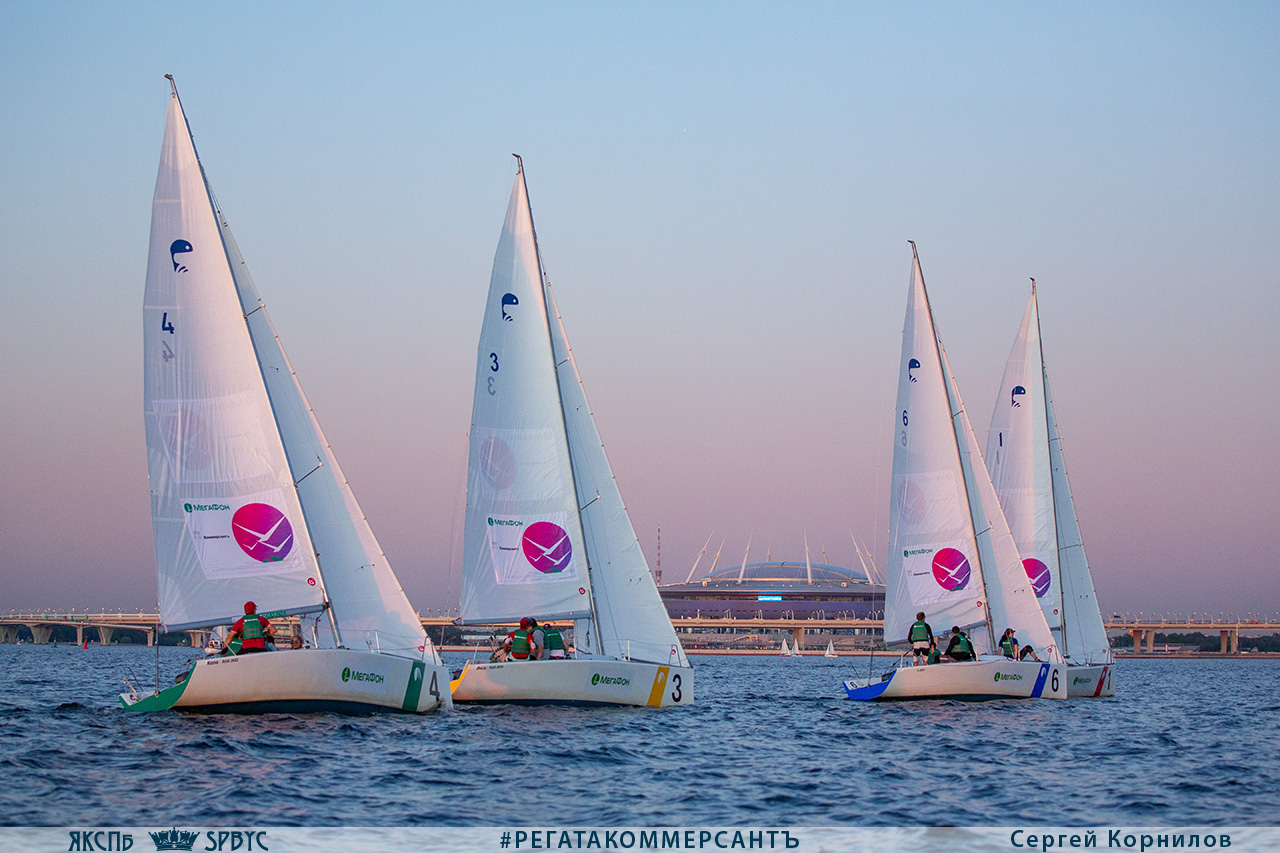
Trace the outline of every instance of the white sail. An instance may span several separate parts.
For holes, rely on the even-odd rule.
[[[689,666],[632,525],[586,397],[555,300],[548,285],[547,292],[555,315],[550,328],[572,465],[591,581],[596,639],[602,656],[670,665]],[[574,631],[581,650],[590,652],[591,630]]]
[[[1087,562],[1067,475],[1044,361],[1035,282],[1007,364],[987,439],[990,472],[1024,561],[1025,570],[1065,656],[1074,663],[1108,663],[1112,658]]]
[[[285,449],[338,628],[340,644],[348,648],[433,658],[434,650],[359,505],[304,394],[225,220],[218,213],[237,289]]]
[[[921,610],[940,633],[954,624],[966,629],[982,626],[970,636],[979,652],[994,651],[996,624],[1014,626],[1031,644],[1052,654],[1056,646],[1020,565],[1021,561],[982,460],[982,455],[935,328],[919,262],[915,256],[904,331],[898,401],[895,413],[895,446],[890,514],[890,548],[886,587],[885,642],[904,643],[916,612]]]
[[[991,477],[1020,554],[1026,572],[1047,621],[1064,653],[1069,653],[1069,645],[1062,642],[1063,614],[1058,552],[1058,540],[1048,442],[1046,396],[1041,363],[1041,343],[1034,291],[1025,311],[1005,369],[987,437],[985,457]]]
[[[517,174],[495,260],[479,347],[470,449],[461,615],[466,622],[511,621],[524,616],[575,619],[574,644],[578,657],[601,657],[688,666],[630,521],[597,430],[558,311],[542,273],[522,166]]]
[[[177,95],[170,102],[154,198],[144,306],[144,404],[153,526],[158,569],[161,620],[168,630],[228,623],[242,614],[244,601],[254,599],[260,612],[304,612],[322,607],[324,590],[294,482],[231,274],[228,252]]]
[[[559,385],[552,349],[549,317],[523,172],[516,177],[494,261],[479,344],[470,443],[461,604],[463,622],[504,622],[531,616],[538,618],[574,618],[590,616],[592,594]]]

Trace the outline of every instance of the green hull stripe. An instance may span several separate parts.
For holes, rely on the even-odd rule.
[[[418,708],[425,672],[425,664],[420,661],[413,661],[402,705],[402,710],[416,712]]]
[[[158,711],[171,709],[180,699],[188,686],[194,668],[194,664],[183,681],[156,694],[144,697],[135,703],[130,704],[121,696],[121,705],[126,710],[140,712]]]

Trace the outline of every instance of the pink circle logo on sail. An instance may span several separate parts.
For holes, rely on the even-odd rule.
[[[533,523],[526,528],[522,540],[523,553],[530,564],[537,570],[545,574],[551,574],[563,571],[569,564],[572,553],[572,544],[566,531],[558,525],[551,522],[542,521]]]
[[[935,554],[932,563],[932,571],[937,583],[945,589],[951,591],[962,589],[966,586],[971,576],[971,568],[968,560],[961,552],[953,548],[942,548]]]
[[[239,508],[232,517],[232,525],[234,538],[244,552],[253,559],[263,563],[281,561],[290,553],[294,538],[292,528],[287,518],[277,508],[261,503],[250,503]]]
[[[1035,558],[1023,559],[1023,566],[1037,598],[1043,597],[1049,590],[1051,583],[1051,573],[1046,564]]]
[[[487,480],[498,489],[507,489],[515,482],[518,466],[514,455],[506,443],[497,437],[488,437],[482,444],[480,450],[480,463],[481,471]]]

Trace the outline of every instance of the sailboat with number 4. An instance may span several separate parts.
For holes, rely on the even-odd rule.
[[[309,632],[313,648],[203,657],[178,674],[175,685],[145,695],[133,686],[119,698],[124,708],[136,711],[176,710],[221,713],[331,711],[350,713],[395,711],[417,713],[451,705],[447,673],[382,552],[301,389],[204,174],[174,85],[154,197],[144,313],[144,408],[162,630],[190,630],[230,624],[255,601],[260,616],[298,616]]]
[[[884,617],[884,641],[889,646],[906,644],[917,613],[922,611],[939,636],[952,625],[971,633],[974,659],[916,666],[904,655],[897,666],[882,675],[844,682],[848,698],[859,701],[942,698],[1066,698],[1065,668],[1027,578],[997,498],[935,326],[914,242],[912,278],[905,321],[895,422],[890,514],[890,541]],[[996,655],[996,632],[1012,625],[1046,660],[1016,660]]]
[[[694,675],[659,596],[609,464],[539,254],[522,164],[517,156],[518,168],[494,262],[479,344],[470,443],[460,622],[467,624],[511,624],[523,617],[572,624],[572,653],[567,659],[468,663],[452,686],[456,702],[662,706],[690,704],[693,700]]]

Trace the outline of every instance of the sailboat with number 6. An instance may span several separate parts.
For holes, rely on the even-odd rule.
[[[522,164],[517,156],[518,168],[494,262],[479,344],[470,443],[460,620],[465,624],[511,624],[526,618],[572,625],[572,652],[563,659],[468,663],[452,686],[456,702],[652,706],[684,705],[693,702],[694,675],[659,596],[606,456],[539,254]]]
[[[162,631],[191,630],[230,624],[259,604],[258,617],[297,616],[310,635],[311,648],[202,657],[180,672],[174,685],[145,695],[134,686],[119,698],[124,709],[238,713],[325,711],[356,713],[392,711],[418,713],[452,705],[447,673],[364,517],[292,369],[205,176],[175,86],[170,101],[154,198],[144,309],[144,409]],[[244,634],[261,644],[260,619]]]

